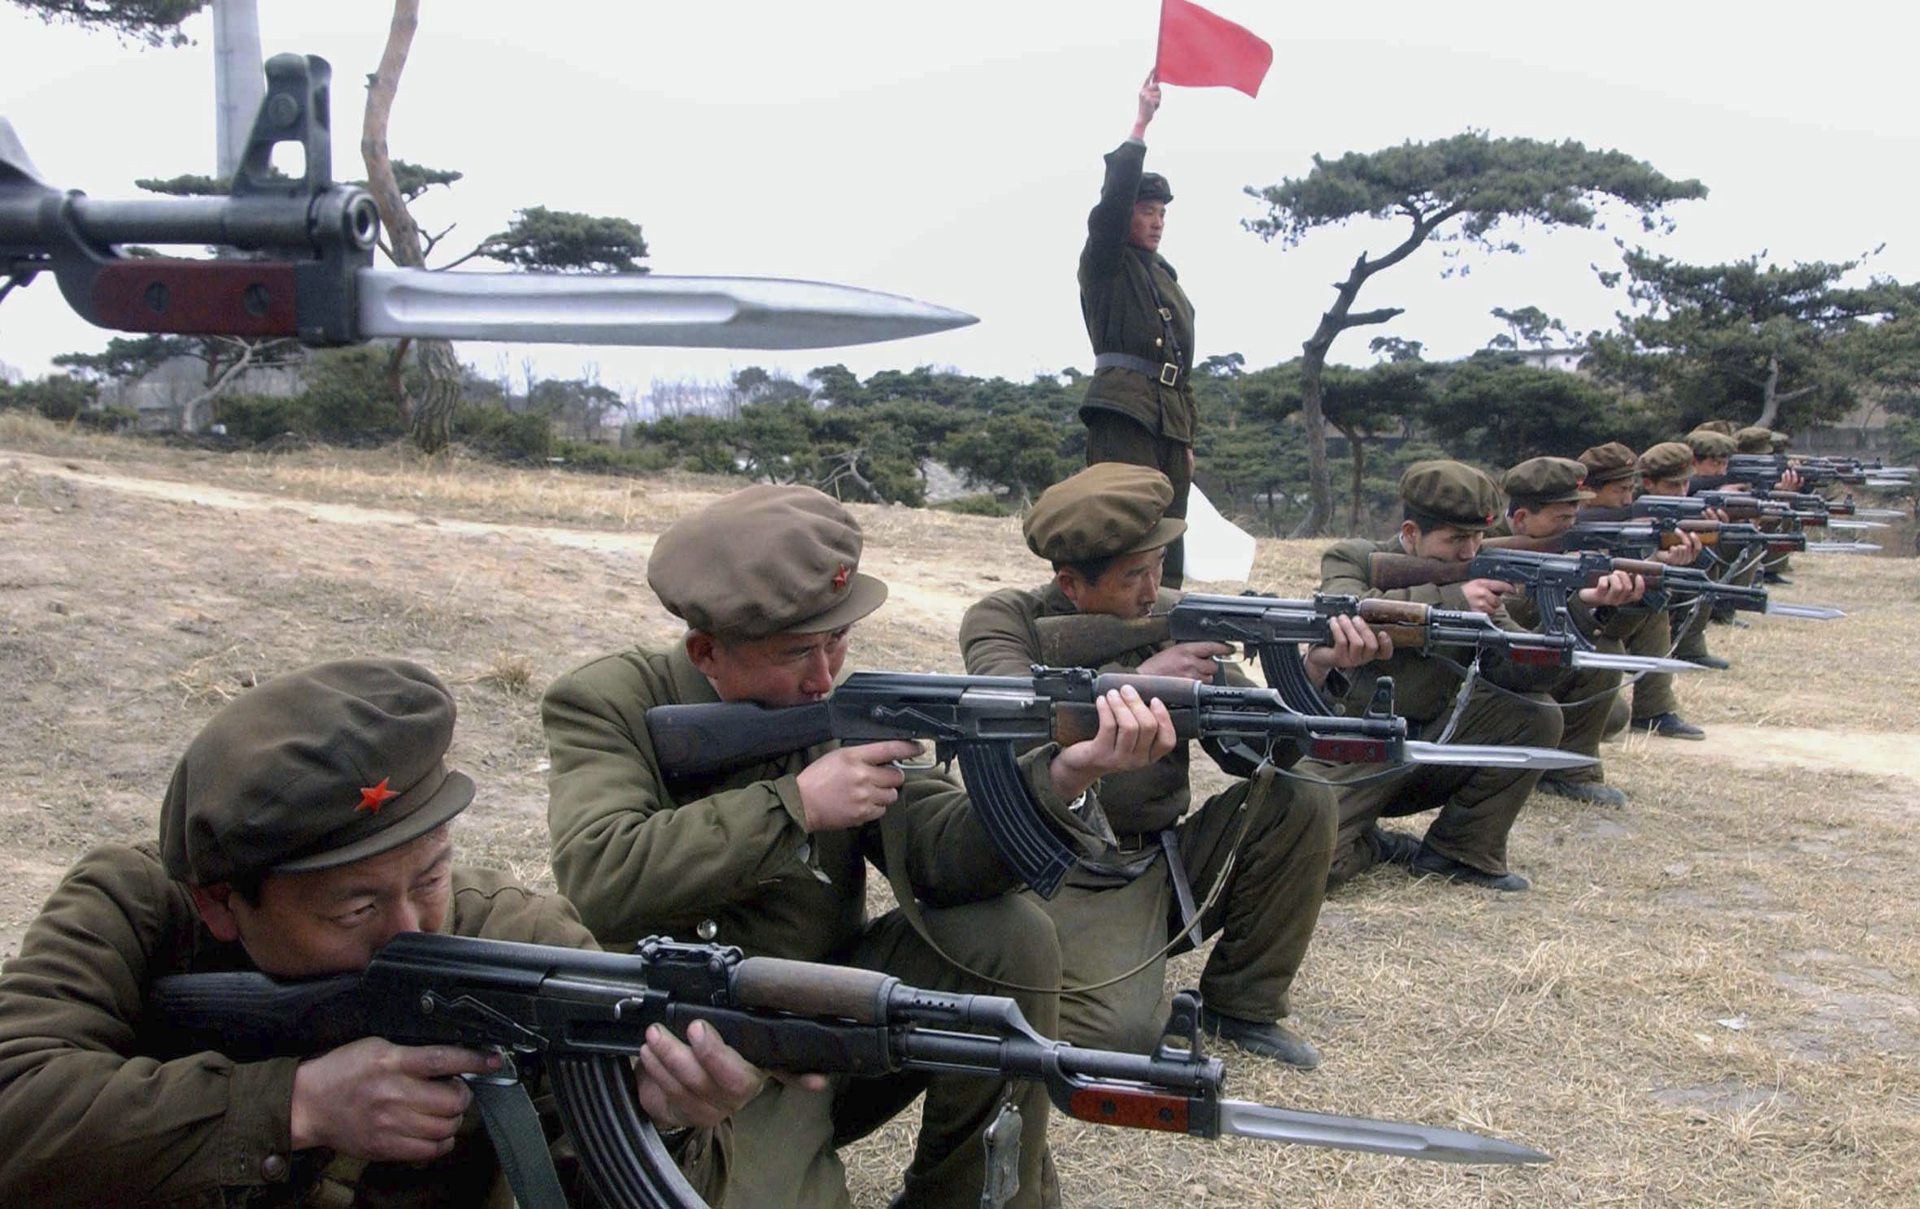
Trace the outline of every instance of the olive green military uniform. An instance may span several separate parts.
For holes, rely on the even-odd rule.
[[[1598,758],[1600,745],[1623,677],[1617,670],[1563,668],[1546,692],[1561,708],[1562,732],[1558,746],[1565,751]],[[1536,510],[1548,504],[1563,502],[1583,503],[1593,497],[1586,489],[1586,466],[1576,459],[1538,457],[1521,462],[1509,470],[1500,484],[1508,497],[1508,517],[1517,508]],[[1575,598],[1569,601],[1568,611],[1575,626],[1603,649],[1623,649],[1623,637],[1639,624],[1639,619],[1615,608],[1594,609]],[[1522,628],[1542,632],[1546,624],[1530,597],[1516,596],[1505,602],[1507,614]],[[1596,763],[1584,767],[1555,771],[1552,780],[1568,783],[1603,783],[1603,765]]]
[[[1704,637],[1694,640],[1689,654],[1689,635],[1675,631],[1692,628],[1687,624],[1695,619],[1695,611],[1686,607],[1676,609],[1670,606],[1666,611],[1665,649],[1653,649],[1658,640],[1650,631],[1639,635],[1639,645],[1628,646],[1630,653],[1671,656],[1686,659],[1705,653]],[[1693,461],[1692,451],[1684,442],[1663,442],[1650,447],[1636,461],[1636,471],[1642,482],[1688,477]],[[1642,722],[1679,709],[1672,673],[1654,672],[1642,675],[1636,682],[1632,713],[1633,722]],[[1698,626],[1704,631],[1705,617],[1698,617]]]
[[[1381,857],[1369,834],[1380,818],[1405,816],[1439,808],[1425,835],[1425,846],[1444,857],[1490,875],[1507,874],[1507,835],[1540,777],[1539,770],[1414,766],[1384,771],[1377,765],[1336,765],[1308,759],[1297,767],[1334,783],[1341,817],[1329,882],[1338,885],[1370,867]],[[1551,679],[1501,662],[1489,662],[1461,713],[1452,738],[1460,743],[1558,746],[1562,717],[1543,694]],[[1356,670],[1344,707],[1351,713],[1367,709],[1376,676],[1389,675],[1394,679],[1396,708],[1416,737],[1435,738],[1450,718],[1463,677],[1452,666],[1414,651],[1397,649],[1391,658]],[[1415,463],[1402,475],[1401,496],[1408,509],[1434,523],[1485,530],[1497,522],[1499,492],[1484,474],[1455,462]],[[1470,607],[1459,585],[1425,585],[1385,591],[1373,587],[1368,560],[1373,553],[1408,553],[1397,535],[1385,541],[1347,540],[1330,547],[1322,557],[1319,592],[1412,601],[1458,610]],[[1504,629],[1520,628],[1502,609],[1492,616]]]
[[[452,696],[428,670],[400,660],[356,659],[324,664],[269,680],[225,708],[203,728],[177,766],[162,807],[159,843],[97,847],[69,870],[24,936],[0,978],[0,1204],[37,1206],[114,1204],[411,1206],[512,1204],[512,1197],[476,1112],[470,1111],[450,1154],[427,1164],[366,1162],[317,1148],[293,1150],[291,1131],[296,1058],[238,1062],[212,1051],[176,1057],[158,1042],[143,1013],[154,980],[173,974],[253,970],[247,947],[215,936],[194,903],[189,887],[339,868],[424,836],[463,810],[474,795],[472,780],[443,765],[455,718]],[[531,894],[500,873],[454,868],[443,930],[461,936],[591,948],[594,942],[564,899]],[[718,1134],[688,1134],[680,1158],[697,1189],[716,1202],[724,1193],[724,1155]],[[256,930],[253,944],[281,944],[272,930]],[[582,1192],[577,1171],[561,1171]]]
[[[168,876],[152,844],[104,846],[81,858],[56,889],[0,978],[0,1131],[0,1201],[13,1205],[132,1203],[298,1205],[311,1203],[366,1206],[450,1204],[503,1205],[512,1203],[485,1133],[471,1111],[452,1154],[429,1164],[353,1163],[321,1150],[292,1151],[289,1130],[295,1058],[243,1063],[209,1052],[163,1061],[144,1055],[141,1007],[154,980],[165,975],[252,969],[242,948],[215,940],[198,917],[185,884]],[[448,932],[453,935],[592,948],[592,939],[563,898],[532,895],[495,871],[457,869]],[[709,1198],[720,1195],[719,1149],[702,1133],[681,1157],[682,1165]]]
[[[1087,463],[1121,462],[1152,467],[1165,474],[1175,489],[1168,517],[1185,517],[1190,484],[1188,460],[1198,423],[1197,404],[1189,382],[1194,356],[1194,311],[1171,265],[1159,254],[1130,245],[1128,238],[1133,207],[1142,190],[1145,142],[1130,138],[1105,157],[1106,169],[1100,198],[1088,217],[1088,236],[1077,267],[1081,309],[1097,364],[1079,413],[1088,428]],[[1182,582],[1183,542],[1177,538],[1168,551],[1164,583],[1175,588]],[[1109,356],[1131,359],[1139,364],[1099,364]],[[1170,199],[1163,180],[1155,178],[1159,196]]]
[[[996,991],[947,964],[897,909],[871,921],[866,915],[867,861],[910,887],[939,946],[969,970],[1025,986],[1059,986],[1059,957],[1053,929],[997,855],[961,788],[933,772],[912,775],[880,821],[850,830],[807,832],[797,775],[835,746],[830,743],[690,782],[669,781],[649,734],[644,714],[651,706],[719,701],[718,694],[680,646],[663,653],[637,648],[597,659],[560,678],[544,696],[543,717],[551,754],[549,816],[555,877],[597,939],[612,948],[651,934],[712,940],[761,955],[881,969],[914,985],[954,991]],[[905,1075],[878,1079],[839,1078],[822,1093],[775,1083],[735,1118],[731,1195],[742,1205],[845,1205],[848,1197],[836,1148],[879,1127],[924,1091],[927,1097],[915,1156],[906,1176],[906,1205],[977,1206],[983,1177],[983,1132],[1008,1096],[1022,1113],[1019,1206],[1052,1197],[1044,1141],[1049,1102],[1039,1084]],[[737,493],[663,534],[650,562],[649,579],[667,606],[697,630],[755,637],[825,620],[827,630],[852,621],[836,595],[874,607],[855,598],[880,582],[858,573],[859,528],[838,504],[810,489],[760,487]],[[1022,770],[1033,797],[1064,831],[1080,827],[1051,785],[1051,744],[1023,757]],[[1011,991],[1035,1027],[1050,1034],[1058,1025],[1055,996]]]
[[[1736,454],[1770,455],[1775,452],[1777,434],[1767,428],[1759,426],[1748,426],[1733,433]],[[1790,554],[1783,552],[1769,553],[1761,562],[1761,572],[1768,577],[1783,575],[1791,570]]]
[[[1678,637],[1674,653],[1675,657],[1697,662],[1710,654],[1706,637],[1708,624],[1713,620],[1714,609],[1698,608],[1685,611],[1689,620]],[[1729,457],[1738,450],[1730,434],[1731,424],[1719,421],[1726,431],[1704,425],[1687,434],[1683,442],[1697,458]],[[1732,563],[1709,547],[1698,565],[1714,578],[1742,585],[1751,584],[1760,574],[1758,563],[1736,569]]]
[[[1591,635],[1597,649],[1612,653],[1625,653],[1642,656],[1669,657],[1673,642],[1665,592],[1650,591],[1647,601],[1613,610],[1612,620]],[[1645,673],[1634,676],[1629,691],[1631,705],[1626,717],[1637,723],[1679,710],[1671,673]],[[1579,460],[1587,467],[1587,483],[1590,488],[1637,477],[1639,460],[1632,449],[1617,441],[1583,450]]]
[[[1202,935],[1220,934],[1201,976],[1200,991],[1208,1008],[1243,1020],[1270,1021],[1289,1015],[1288,994],[1318,919],[1334,837],[1335,805],[1325,786],[1292,782],[1268,767],[1207,800],[1190,813],[1189,743],[1145,770],[1103,778],[1096,795],[1118,839],[1111,872],[1081,866],[1052,900],[1042,904],[1060,933],[1064,984],[1076,987],[1104,981],[1147,960],[1184,929],[1171,875],[1157,835],[1171,827],[1197,900],[1224,874],[1229,879],[1214,906],[1199,917]],[[1040,659],[1039,618],[1077,615],[1073,602],[1052,583],[1034,590],[1006,589],[990,595],[967,610],[958,636],[969,674],[1020,675]],[[1149,1050],[1163,1025],[1164,957],[1120,984],[1062,996],[1060,1018],[1063,1039],[1087,1046]],[[1101,672],[1131,672],[1163,648],[1156,645],[1116,653]],[[1163,590],[1160,605],[1170,607],[1179,594]],[[1172,952],[1193,947],[1184,939]]]

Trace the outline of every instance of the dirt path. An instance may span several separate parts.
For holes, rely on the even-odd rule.
[[[1855,730],[1744,725],[1721,723],[1711,726],[1707,741],[1698,743],[1665,742],[1659,750],[1679,756],[1748,766],[1789,767],[1893,777],[1920,782],[1920,734],[1875,732]]]

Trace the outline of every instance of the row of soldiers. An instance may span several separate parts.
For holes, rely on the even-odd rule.
[[[1029,798],[1081,858],[1051,900],[1021,890],[960,785],[939,770],[911,767],[912,743],[822,744],[693,779],[670,776],[648,733],[651,706],[733,701],[783,708],[828,697],[888,587],[860,569],[865,539],[845,507],[809,487],[750,487],[672,525],[655,544],[647,576],[661,606],[686,625],[679,642],[614,652],[564,675],[544,694],[552,868],[562,895],[541,895],[455,861],[451,829],[478,789],[448,762],[454,699],[433,672],[402,660],[356,657],[267,681],[218,713],[187,748],[166,791],[156,841],[90,852],[63,879],[0,977],[0,1185],[10,1203],[416,1203],[423,1189],[477,1204],[498,1193],[498,1168],[461,1078],[491,1075],[499,1057],[452,1047],[401,1048],[372,1037],[305,1060],[236,1061],[213,1052],[168,1058],[151,1051],[143,1007],[154,979],[172,973],[249,969],[292,978],[357,970],[394,934],[423,930],[565,945],[623,947],[650,934],[736,945],[748,953],[879,969],[926,988],[1011,992],[1039,1030],[1078,1044],[1145,1051],[1159,1039],[1167,957],[1213,941],[1201,980],[1206,1030],[1245,1051],[1309,1069],[1321,1058],[1287,1023],[1290,993],[1328,890],[1379,863],[1503,892],[1528,886],[1507,864],[1507,835],[1540,774],[1509,769],[1322,764],[1284,746],[1260,753],[1206,744],[1233,784],[1193,803],[1188,742],[1177,740],[1165,706],[1128,688],[1099,699],[1093,738],[1038,746],[1019,759]],[[987,1130],[1009,1102],[1020,1109],[1017,1206],[1060,1203],[1046,1142],[1048,1102],[1037,1085],[927,1075],[767,1077],[701,1027],[652,1036],[635,1070],[636,1097],[708,1198],[752,1206],[846,1204],[840,1148],[926,1098],[900,1205],[980,1204]],[[1167,477],[1152,468],[1103,462],[1049,488],[1024,519],[1024,538],[1049,575],[1036,589],[995,591],[966,611],[956,652],[970,674],[1020,674],[1040,659],[1042,619],[1086,615],[1140,617],[1178,600],[1160,584],[1165,549],[1185,532]],[[1503,517],[1519,533],[1639,478],[1652,490],[1708,465],[1683,443],[1634,456],[1618,444],[1514,467],[1504,485],[1459,462],[1420,463],[1402,478],[1403,524],[1385,543],[1343,542],[1326,551],[1320,590],[1372,596],[1365,555],[1381,549],[1466,560]],[[1400,710],[1417,733],[1440,727],[1461,684],[1458,665],[1409,650],[1355,618],[1338,617],[1303,663],[1319,689],[1361,711],[1380,672],[1394,676]],[[1475,686],[1451,729],[1458,742],[1595,745],[1611,686],[1550,684],[1514,669]],[[1159,643],[1110,653],[1101,669],[1246,683],[1219,643]],[[1472,582],[1404,593],[1521,625],[1506,585]],[[1615,631],[1645,585],[1616,576],[1579,602],[1584,620]],[[901,906],[874,917],[867,906],[869,868],[886,876]],[[1380,821],[1437,811],[1420,838]]]

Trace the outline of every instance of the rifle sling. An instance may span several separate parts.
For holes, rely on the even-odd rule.
[[[564,1209],[567,1203],[553,1164],[551,1152],[527,1088],[514,1073],[511,1057],[504,1057],[506,1065],[502,1076],[480,1076],[466,1080],[481,1114],[499,1164],[520,1209]]]
[[[1204,936],[1189,879],[1180,854],[1177,831],[1171,826],[1158,832],[1158,840],[1167,860],[1170,876],[1182,922],[1182,934],[1188,937],[1196,951],[1203,946]]]

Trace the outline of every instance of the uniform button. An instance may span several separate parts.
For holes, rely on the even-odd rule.
[[[269,1181],[279,1181],[285,1179],[288,1173],[288,1161],[284,1156],[277,1154],[270,1154],[260,1162],[260,1173],[263,1178]]]
[[[1155,338],[1154,343],[1155,347],[1159,348],[1163,346],[1163,338]]]
[[[715,920],[709,919],[701,921],[696,928],[696,933],[702,941],[711,941],[717,936],[719,928]]]

